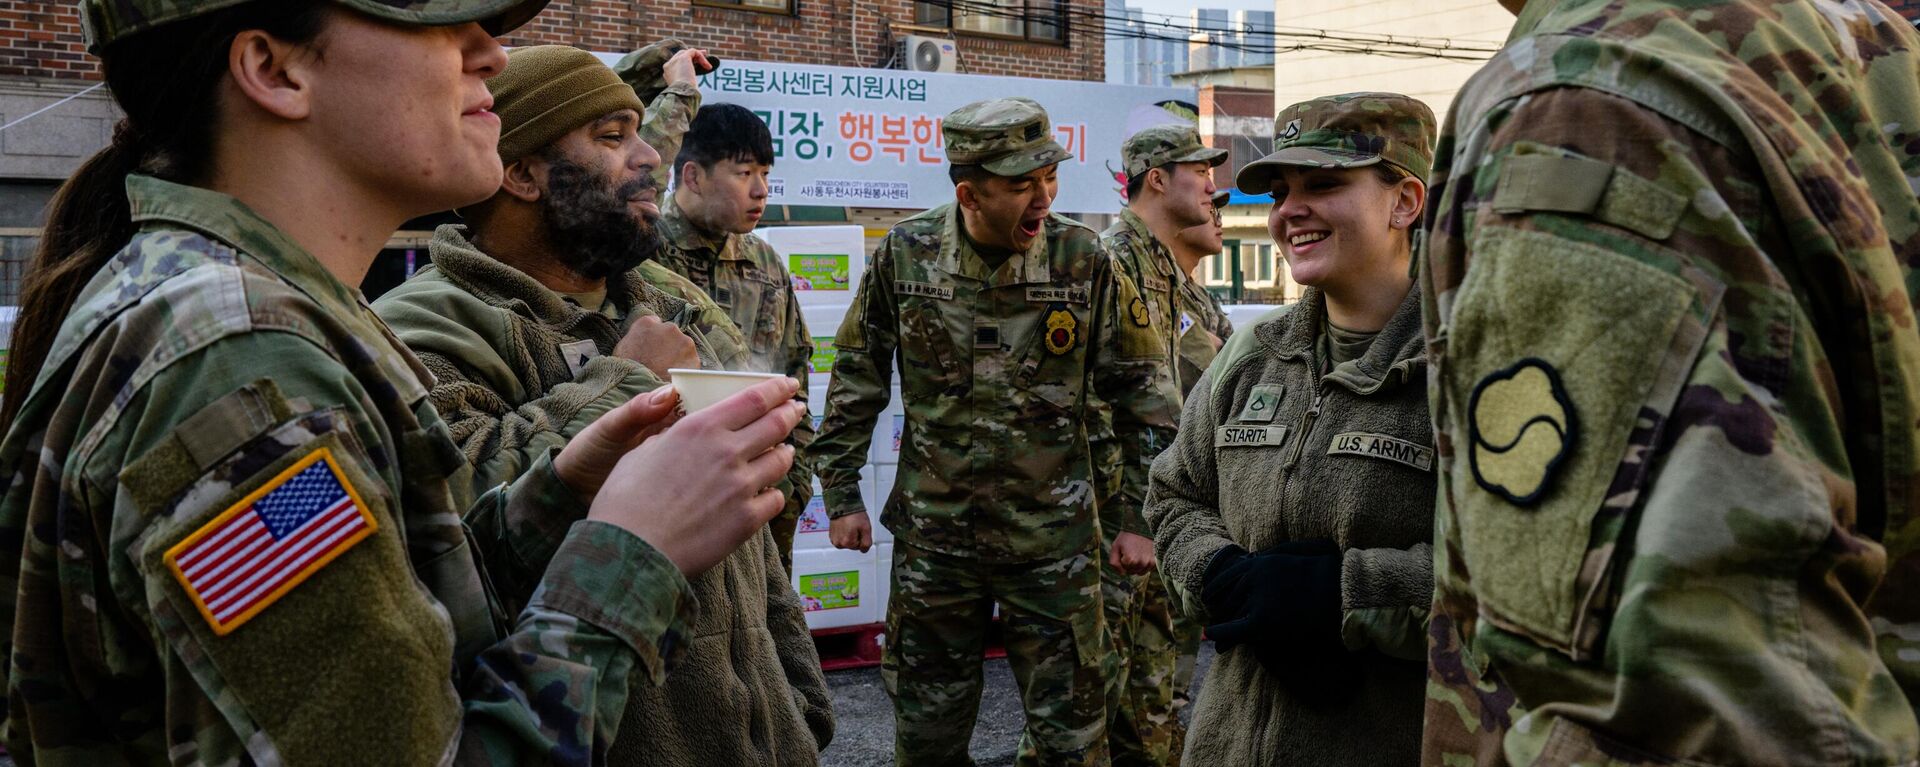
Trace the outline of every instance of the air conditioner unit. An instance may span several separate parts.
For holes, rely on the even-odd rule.
[[[953,40],[941,38],[916,35],[906,35],[901,38],[899,57],[904,69],[922,72],[952,73],[957,71],[957,49]]]

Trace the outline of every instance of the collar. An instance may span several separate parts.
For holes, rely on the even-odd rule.
[[[730,233],[711,233],[696,225],[677,204],[677,194],[668,194],[661,208],[660,225],[663,237],[673,246],[685,252],[704,252],[713,254],[715,259],[723,261],[744,259],[735,245],[736,237]]]
[[[1401,384],[1412,379],[1416,366],[1423,366],[1426,360],[1421,311],[1421,292],[1416,281],[1388,322],[1379,332],[1365,354],[1359,358],[1337,366],[1323,377],[1323,381],[1339,383],[1358,394],[1370,394],[1390,382],[1394,371],[1402,369]],[[1325,324],[1324,296],[1318,289],[1307,287],[1298,305],[1278,319],[1254,326],[1256,337],[1281,359],[1304,359],[1317,366],[1317,344]]]
[[[1015,253],[990,274],[988,264],[967,244],[969,240],[962,235],[961,206],[949,202],[942,226],[939,252],[934,266],[951,274],[985,282],[992,286],[1020,284],[1046,283],[1051,281],[1048,247],[1058,225],[1053,219],[1058,214],[1050,214],[1039,235],[1024,253]]]
[[[429,245],[429,252],[434,265],[452,281],[488,304],[502,306],[518,301],[524,304],[533,318],[545,324],[558,327],[570,326],[586,314],[600,314],[597,307],[578,307],[525,273],[482,252],[465,237],[467,227],[445,223],[437,228]],[[637,305],[648,305],[655,300],[636,268],[607,279],[607,297],[623,317]],[[657,307],[647,306],[659,314]]]
[[[220,192],[179,184],[140,174],[128,174],[124,185],[135,225],[169,224],[188,228],[222,242],[266,266],[315,301],[343,308],[365,305],[361,292],[342,283],[313,256],[279,229],[238,200]]]
[[[1179,272],[1172,253],[1153,233],[1145,221],[1130,208],[1123,208],[1118,219],[1138,241],[1145,243],[1150,255],[1148,259],[1150,267],[1161,277],[1172,278]]]

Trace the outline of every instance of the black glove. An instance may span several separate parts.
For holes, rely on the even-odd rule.
[[[1340,636],[1341,612],[1340,580],[1343,558],[1336,545],[1326,540],[1291,541],[1253,555],[1233,546],[1217,554],[1204,577],[1202,600],[1213,622],[1205,630],[1221,652],[1246,644],[1270,671],[1284,675],[1299,666],[1341,656],[1345,648]]]

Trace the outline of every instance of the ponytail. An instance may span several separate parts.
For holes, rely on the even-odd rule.
[[[100,55],[107,85],[126,116],[116,127],[111,144],[91,157],[63,184],[50,203],[42,237],[22,280],[19,304],[7,352],[4,388],[0,388],[0,435],[10,430],[22,403],[37,378],[81,289],[131,240],[136,230],[124,187],[128,174],[142,173],[182,183],[193,183],[207,176],[212,154],[219,87],[227,71],[227,52],[234,37],[243,30],[260,29],[289,42],[308,43],[318,37],[328,5],[318,0],[260,0],[177,22],[112,43]]]

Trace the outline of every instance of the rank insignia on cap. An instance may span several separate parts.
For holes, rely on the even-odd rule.
[[[1281,140],[1291,140],[1298,137],[1301,131],[1299,119],[1294,119],[1287,124],[1283,130],[1277,137]]]
[[[315,450],[168,550],[162,558],[217,635],[226,635],[252,618],[377,529],[377,524],[335,462],[328,448]]]
[[[1129,315],[1135,325],[1142,328],[1149,327],[1151,323],[1151,316],[1147,307],[1142,298],[1135,296],[1129,304]]]
[[[1538,358],[1527,358],[1482,378],[1473,390],[1467,412],[1471,445],[1468,459],[1477,485],[1515,505],[1532,506],[1548,493],[1557,470],[1574,449],[1578,435],[1576,413],[1556,368]]]
[[[1046,331],[1044,338],[1047,350],[1052,354],[1058,356],[1068,354],[1078,343],[1077,320],[1072,313],[1063,308],[1053,308],[1046,317]]]

